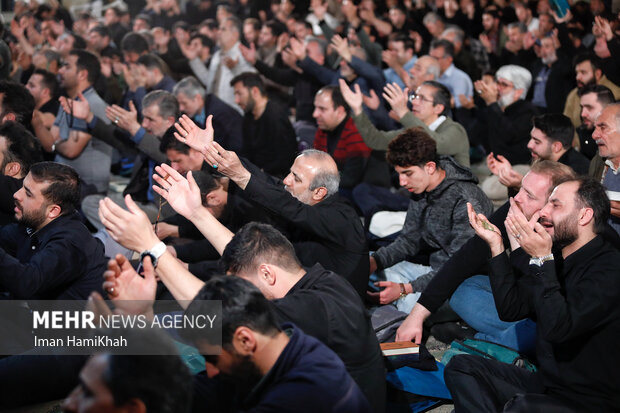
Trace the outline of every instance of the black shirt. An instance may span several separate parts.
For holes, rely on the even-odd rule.
[[[91,235],[87,228],[83,225],[77,212],[73,212],[56,218],[35,233],[20,224],[7,225],[0,230],[0,291],[9,292],[14,299],[33,299],[48,300],[59,299],[72,300],[77,299],[86,300],[92,291],[102,292],[102,276],[108,267],[102,243]]]
[[[491,272],[490,279],[499,316],[502,320],[511,321],[535,316],[537,324],[537,356],[540,370],[535,374],[540,377],[546,393],[570,402],[580,411],[617,411],[620,404],[620,353],[616,350],[620,334],[620,271],[620,252],[600,236],[596,237],[563,260],[560,253],[555,254],[556,261],[548,261],[541,267],[531,265],[525,275],[518,280],[513,272],[511,262],[528,256],[519,249],[511,254],[510,260],[505,252],[491,259],[489,263]]]
[[[320,264],[316,264],[289,290],[286,296],[273,302],[277,314],[282,322],[292,322],[301,328],[305,333],[313,336],[325,344],[341,358],[349,372],[376,411],[383,411],[385,407],[385,369],[379,345],[368,315],[360,298],[349,284],[336,274],[323,268]]]
[[[589,170],[590,160],[581,153],[577,151],[571,147],[557,161],[561,163],[571,167],[578,175],[587,175]]]
[[[297,144],[295,132],[288,118],[288,110],[270,101],[269,100],[262,115],[256,120],[251,112],[244,115],[243,122],[243,146],[242,155],[269,174],[282,178],[287,175],[297,153]]]
[[[255,166],[246,162],[245,167],[253,174],[244,191],[244,196],[283,219],[287,226],[288,238],[293,244],[297,255],[303,265],[312,266],[318,262],[325,268],[342,276],[350,282],[361,297],[364,297],[369,276],[369,261],[367,244],[362,225],[353,207],[343,198],[335,194],[312,206],[303,203],[295,198],[286,190],[281,182],[263,173]]]

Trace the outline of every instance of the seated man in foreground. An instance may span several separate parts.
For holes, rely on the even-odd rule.
[[[435,141],[421,128],[407,129],[388,145],[387,161],[398,171],[401,185],[413,194],[408,209],[402,233],[394,242],[377,250],[370,258],[370,272],[383,269],[386,281],[377,283],[381,287],[387,287],[379,295],[381,305],[397,300],[395,304],[399,310],[409,313],[419,297],[419,293],[439,269],[474,233],[467,220],[466,202],[474,203],[479,209],[489,212],[493,211],[491,203],[477,185],[477,179],[470,170],[458,164],[450,157],[438,157]],[[420,264],[420,256],[429,255],[430,266]]]
[[[327,153],[316,150],[306,150],[295,159],[290,172],[282,182],[271,177],[249,162],[240,160],[234,152],[227,151],[213,140],[214,129],[208,123],[206,129],[200,129],[185,116],[176,125],[179,132],[175,136],[203,154],[208,164],[230,179],[240,190],[244,198],[272,213],[274,217],[281,218],[298,257],[303,265],[311,266],[318,262],[325,268],[342,276],[352,284],[360,296],[364,297],[368,279],[368,250],[363,228],[353,207],[338,194],[340,176],[335,161]],[[213,245],[221,253],[232,236],[230,232],[229,236],[221,246]],[[203,233],[210,241],[208,228]],[[192,221],[199,228],[192,217]]]
[[[592,178],[580,178],[562,183],[555,188],[544,208],[528,222],[523,214],[516,211],[508,215],[505,224],[510,241],[519,245],[508,258],[499,229],[469,207],[470,220],[478,235],[485,240],[491,249],[490,278],[496,305],[501,318],[508,321],[529,317],[537,318],[537,355],[539,370],[534,372],[475,356],[455,356],[445,369],[446,383],[453,397],[457,411],[485,412],[512,411],[545,412],[554,411],[615,411],[620,404],[620,384],[617,373],[620,363],[618,353],[608,351],[617,341],[617,332],[620,327],[620,271],[617,266],[620,259],[620,252],[601,236],[609,217],[610,205],[603,186]],[[510,263],[523,257],[530,258],[528,270],[521,277],[515,274]],[[606,354],[605,364],[601,364],[600,354]]]
[[[478,236],[472,236],[441,268],[433,279],[424,290],[410,314],[397,331],[397,340],[421,342],[424,322],[432,313],[436,313],[442,304],[449,299],[451,308],[472,327],[478,331],[476,338],[492,341],[527,353],[534,352],[535,324],[529,319],[509,323],[500,320],[495,307],[486,265],[489,252],[487,244]],[[510,210],[517,209],[529,219],[543,208],[554,187],[567,180],[574,179],[576,174],[567,166],[553,161],[540,161],[533,164],[531,170],[523,178],[521,188],[511,204],[507,202],[490,216],[489,221],[500,228],[505,244],[509,241],[502,224]]]
[[[4,226],[0,231],[0,291],[7,292],[12,299],[37,299],[41,300],[64,299],[87,299],[91,291],[100,291],[100,277],[106,267],[103,245],[92,237],[88,230],[82,223],[76,208],[80,198],[80,183],[78,175],[72,167],[53,162],[42,162],[33,165],[24,179],[22,188],[14,194],[15,204],[15,215],[18,223]]]

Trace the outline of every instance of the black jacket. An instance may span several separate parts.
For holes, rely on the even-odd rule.
[[[29,230],[21,224],[13,224],[3,227],[0,231],[0,291],[9,292],[12,299],[28,299],[51,300],[57,299],[72,300],[77,299],[86,300],[92,291],[102,291],[102,276],[107,268],[107,260],[104,255],[104,248],[101,242],[93,237],[82,223],[77,211],[55,219],[35,233],[29,235]]]
[[[517,100],[502,111],[498,104],[494,103],[485,107],[481,111],[487,122],[488,138],[488,144],[491,151],[496,155],[503,155],[512,165],[521,164],[529,164],[531,155],[527,145],[530,138],[530,132],[532,127],[531,120],[533,116],[538,114],[537,108],[530,102],[522,100]]]
[[[242,155],[269,174],[282,178],[287,175],[298,151],[295,132],[288,118],[287,110],[273,102],[269,100],[261,117],[255,120],[252,113],[246,113],[243,119],[243,146]]]
[[[563,113],[566,100],[569,93],[575,86],[575,77],[573,68],[569,59],[565,57],[558,51],[558,59],[552,65],[550,69],[545,87],[545,99],[547,106],[547,112],[552,113]],[[540,58],[533,63],[531,70],[533,80],[528,95],[528,100],[532,99],[537,77],[544,65]]]
[[[294,245],[297,256],[304,266],[312,266],[318,262],[325,268],[342,276],[350,282],[358,293],[364,298],[369,275],[369,261],[367,244],[362,225],[353,207],[343,198],[335,194],[312,206],[303,203],[295,198],[286,190],[281,182],[265,174],[247,161],[244,166],[251,172],[252,176],[244,191],[244,196],[282,218],[288,226],[289,238]]]
[[[378,341],[371,324],[369,315],[360,298],[347,282],[332,272],[324,269],[317,263],[293,286],[283,298],[273,301],[276,313],[282,322],[292,322],[298,326],[306,333],[318,339],[325,344],[341,358],[349,372],[369,401],[375,412],[385,411],[385,369]]]
[[[19,179],[4,175],[0,175],[0,225],[4,225],[15,222],[15,214],[14,210],[15,206],[13,195],[22,187],[23,179]]]
[[[526,254],[519,250],[512,253],[509,259],[505,252],[490,260],[490,278],[496,305],[500,318],[506,321],[513,321],[528,317],[535,317],[537,325],[537,355],[539,366],[538,371],[545,393],[570,402],[580,411],[617,411],[620,404],[620,354],[615,349],[620,338],[620,281],[620,252],[601,237],[598,236],[565,259],[559,253],[555,253],[556,261],[548,261],[541,267],[529,265],[529,271],[518,280],[512,270],[511,261],[523,259]]]

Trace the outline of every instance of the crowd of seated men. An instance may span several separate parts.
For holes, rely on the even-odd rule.
[[[69,10],[56,1],[14,1],[12,19],[0,25],[0,292],[1,300],[76,300],[152,317],[152,305],[126,306],[126,301],[175,301],[188,317],[206,313],[205,300],[222,301],[222,352],[213,356],[209,335],[126,334],[168,356],[133,356],[104,351],[91,356],[41,353],[37,346],[0,357],[0,409],[64,399],[64,411],[285,411],[386,412],[386,368],[370,314],[384,305],[404,318],[393,339],[425,344],[430,331],[443,341],[472,337],[506,346],[529,357],[539,369],[535,372],[470,355],[453,357],[443,376],[457,412],[504,411],[620,411],[620,360],[613,348],[620,336],[620,105],[620,12],[610,1],[515,0],[511,2],[327,0],[244,1],[166,0],[95,2]],[[178,354],[180,340],[204,356],[205,367],[191,372]],[[17,322],[28,319],[30,309],[26,303],[15,313]]]

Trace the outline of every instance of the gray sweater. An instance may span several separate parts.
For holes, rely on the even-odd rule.
[[[431,271],[415,280],[412,284],[414,291],[421,291],[432,278],[436,272],[474,233],[469,223],[466,203],[470,202],[476,211],[488,216],[492,211],[492,203],[477,185],[478,180],[469,169],[462,166],[449,157],[441,156],[439,164],[446,173],[444,180],[433,190],[414,197],[409,205],[404,226],[401,235],[389,245],[379,249],[373,254],[379,269],[386,268],[415,256],[422,250],[430,250],[430,261]]]

